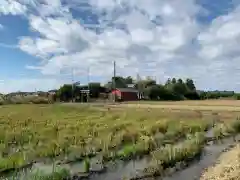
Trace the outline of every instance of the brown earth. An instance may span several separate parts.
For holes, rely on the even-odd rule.
[[[148,101],[138,102],[132,102],[126,103],[126,102],[119,105],[117,106],[120,107],[127,107],[132,108],[130,107],[139,108],[151,108],[168,109],[187,110],[191,110],[210,111],[235,111],[240,112],[240,101],[234,100],[205,100],[201,101],[183,101],[171,102],[167,101],[155,102]]]
[[[219,159],[217,164],[213,167],[208,168],[203,174],[200,180],[240,180],[240,146],[239,144],[231,150],[222,154]]]

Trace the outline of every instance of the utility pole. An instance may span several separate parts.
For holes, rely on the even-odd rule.
[[[90,65],[87,70],[87,74],[88,88],[87,96],[87,100],[89,103],[90,93]]]
[[[142,96],[142,92],[140,87],[141,85],[140,81],[140,77],[138,73],[137,74],[137,82],[138,96],[140,100]]]
[[[116,83],[115,79],[116,75],[116,63],[115,60],[113,65],[114,65],[113,79],[112,82],[113,86],[113,90],[117,89],[116,88]],[[116,100],[116,94],[114,94],[113,99],[114,103]]]
[[[73,67],[71,68],[71,72],[72,86],[72,101],[73,103],[74,95],[74,76]]]

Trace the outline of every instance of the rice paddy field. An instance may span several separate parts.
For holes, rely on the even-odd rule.
[[[80,105],[68,106],[59,104],[51,105],[35,105],[18,105],[0,106],[0,179],[48,180],[81,179],[112,180],[129,179],[141,179],[158,178],[166,176],[170,169],[174,167],[184,167],[189,163],[200,157],[204,149],[208,142],[213,141],[221,142],[223,138],[232,137],[235,139],[240,131],[240,122],[237,111],[229,112],[230,111],[216,110],[212,111],[211,108],[206,111],[202,110],[162,108],[129,108],[120,106],[116,107],[110,106],[96,106]],[[112,169],[113,166],[117,168]]]

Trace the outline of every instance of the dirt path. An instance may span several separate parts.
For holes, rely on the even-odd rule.
[[[222,106],[212,105],[196,105],[174,104],[119,104],[121,105],[116,105],[113,107],[120,107],[125,108],[123,107],[130,108],[153,108],[166,109],[183,110],[193,110],[210,111],[233,111],[237,112],[240,111],[240,106],[220,105]]]
[[[223,111],[236,112],[240,112],[240,101],[232,100],[205,100],[203,101],[179,101],[175,102],[163,101],[153,102],[155,101],[145,101],[133,102],[115,103],[117,104],[111,103],[63,103],[63,105],[79,107],[77,106],[87,106],[89,105],[93,107],[103,107],[124,108],[157,108],[162,109],[183,110],[190,110],[211,111]]]
[[[219,159],[219,163],[217,164],[213,167],[208,168],[208,169],[202,176],[200,180],[239,180],[240,178],[240,145],[238,144],[237,146],[228,152],[222,154]]]
[[[187,100],[185,101],[139,101],[140,104],[144,104],[159,105],[183,105],[200,106],[239,106],[240,108],[240,101],[238,100]],[[126,102],[126,104],[135,104],[138,102]]]

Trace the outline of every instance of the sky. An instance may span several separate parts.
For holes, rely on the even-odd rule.
[[[90,81],[99,81],[103,83],[110,79],[113,74],[113,61],[116,61],[116,69],[117,75],[134,77],[138,74],[142,77],[151,76],[159,83],[163,83],[169,78],[173,77],[185,79],[192,78],[195,82],[197,89],[206,90],[229,90],[240,91],[240,0],[234,0],[101,0],[0,0],[0,93],[6,93],[16,91],[23,91],[46,90],[57,88],[65,83],[70,83],[72,78],[84,84],[88,82],[88,71]]]

